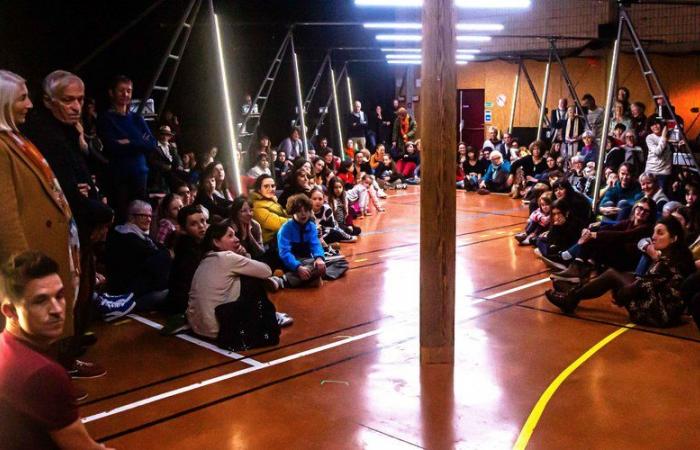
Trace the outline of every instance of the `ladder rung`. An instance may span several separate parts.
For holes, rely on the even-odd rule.
[[[162,91],[167,91],[168,89],[168,87],[166,86],[155,86],[154,85],[153,90]]]
[[[174,60],[178,60],[180,59],[179,56],[172,54],[171,54],[167,57]]]
[[[245,116],[248,118],[259,118],[261,116],[260,113],[252,113]]]
[[[252,133],[244,132],[239,134],[239,138],[248,137],[254,134]]]
[[[272,81],[275,79],[272,77],[267,77],[266,80],[268,81]]]
[[[265,96],[262,96],[258,97],[258,100],[265,100],[268,98]]]
[[[183,27],[190,28],[191,28],[191,24],[186,22],[184,24],[183,22]]]
[[[645,71],[642,73],[646,76],[652,75],[653,73],[653,71]]]
[[[663,95],[658,95],[659,94],[651,96],[655,99],[661,98],[665,98],[664,97]]]

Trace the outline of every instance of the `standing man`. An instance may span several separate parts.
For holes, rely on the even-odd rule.
[[[159,129],[157,147],[157,151],[153,152],[149,159],[149,190],[152,192],[158,192],[169,193],[176,180],[185,179],[183,165],[182,161],[178,153],[176,145],[172,141],[174,134],[168,125],[162,125]]]
[[[361,102],[356,100],[354,103],[354,108],[349,117],[350,126],[348,132],[348,138],[352,140],[355,147],[359,150],[366,148],[366,137],[368,125],[368,119],[362,108]]]
[[[510,161],[511,154],[510,156],[511,145],[513,142],[513,138],[512,134],[508,132],[504,132],[502,141],[495,145],[494,149],[500,151],[505,161]]]
[[[562,141],[562,131],[566,124],[567,116],[568,101],[565,97],[558,100],[558,107],[551,112],[550,123],[550,128],[548,131],[548,137],[551,142]]]
[[[104,145],[109,161],[108,171],[111,179],[111,202],[117,213],[118,223],[126,219],[128,203],[135,199],[148,200],[147,183],[149,170],[146,159],[157,149],[156,140],[142,116],[129,111],[133,88],[132,80],[124,76],[116,76],[112,82],[108,91],[111,103],[111,109],[101,114],[98,119],[98,133]]]
[[[53,343],[62,337],[66,316],[66,305],[65,292],[56,262],[39,252],[27,251],[11,258],[2,267],[0,285],[0,309],[7,322],[6,329],[0,335],[0,440],[3,448],[9,450],[62,448],[97,450],[107,448],[92,439],[80,419],[75,400],[75,391],[65,370],[45,354]]]
[[[600,142],[602,131],[604,117],[604,112],[603,108],[597,106],[594,98],[589,92],[582,97],[582,104],[590,129],[593,133],[597,142]]]
[[[369,148],[372,152],[376,148],[377,144],[386,144],[388,138],[391,122],[384,114],[380,105],[376,105],[374,113],[369,116],[369,130],[368,132]]]

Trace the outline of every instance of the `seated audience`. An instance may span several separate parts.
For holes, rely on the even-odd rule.
[[[258,177],[263,174],[272,175],[272,173],[269,166],[270,166],[268,157],[266,153],[259,153],[256,157],[256,161],[254,166],[248,170],[246,175],[254,179]]]
[[[510,164],[508,161],[504,161],[502,154],[496,150],[489,153],[490,164],[484,176],[480,181],[478,193],[481,194],[487,194],[491,192],[507,192],[511,189],[508,183],[508,178],[510,170]]]
[[[263,242],[267,246],[276,242],[276,235],[283,224],[289,220],[289,217],[282,206],[279,204],[275,195],[275,180],[270,176],[266,175],[262,175],[256,179],[254,186],[255,190],[252,194],[253,212],[253,218],[261,225]]]
[[[59,274],[59,268],[56,262],[39,252],[27,251],[12,257],[2,266],[0,282],[0,309],[6,321],[5,329],[0,335],[0,441],[6,450],[69,448],[92,450],[107,449],[91,438],[80,418],[76,402],[77,392],[65,370],[50,355],[50,347],[62,338],[67,313],[64,286]]]
[[[396,171],[405,179],[413,176],[414,170],[420,165],[420,158],[415,145],[413,142],[410,141],[405,143],[405,150],[396,160]]]
[[[613,186],[608,188],[600,201],[599,211],[605,216],[604,220],[615,221],[625,220],[629,216],[633,204],[643,196],[640,186],[632,174],[631,167],[626,163],[622,163],[618,170],[618,180]]]
[[[267,263],[262,257],[265,252],[262,233],[262,227],[253,217],[253,212],[246,198],[240,196],[234,199],[231,212],[230,225],[234,230],[238,239],[247,252],[253,259],[260,260]],[[268,263],[271,267],[274,265]]]
[[[217,177],[217,167],[220,163],[215,162],[205,167],[201,175],[197,192],[194,203],[201,205],[207,209],[211,215],[225,218],[229,216],[232,202],[221,195],[216,195]]]
[[[501,142],[499,138],[498,139],[499,132],[498,128],[494,126],[490,126],[487,130],[487,139],[482,143],[482,148],[488,148],[492,150],[496,150],[496,148]]]
[[[232,228],[225,222],[211,225],[207,231],[203,243],[203,257],[193,277],[189,297],[186,316],[190,326],[196,334],[215,340],[220,347],[238,351],[262,346],[275,345],[279,342],[280,329],[275,309],[263,289],[263,280],[268,280],[268,284],[277,287],[277,283],[271,280],[271,270],[266,264],[250,259],[236,237]]]
[[[587,130],[583,132],[582,137],[583,145],[580,149],[579,154],[583,156],[585,163],[592,162],[596,163],[598,156],[598,147],[595,141],[595,135],[591,130]]]
[[[279,255],[287,272],[282,278],[285,287],[319,286],[322,278],[334,280],[338,278],[347,271],[348,265],[344,259],[335,259],[327,265],[323,258],[325,254],[320,242],[313,217],[311,200],[304,194],[298,194],[289,198],[286,209],[292,215],[293,219],[284,224],[277,235]]]
[[[289,136],[280,143],[277,149],[278,153],[285,153],[287,160],[292,161],[299,157],[303,157],[304,155],[303,143],[301,137],[301,132],[299,128],[293,127],[290,131]]]
[[[277,157],[274,162],[274,179],[278,185],[282,186],[292,166],[292,162],[286,159],[286,153],[281,151],[277,153]]]
[[[576,192],[568,181],[564,180],[559,180],[552,185],[552,190],[557,200],[565,200],[572,215],[578,219],[584,226],[589,224],[592,220],[592,214],[591,203],[583,194]]]
[[[158,209],[158,227],[155,239],[156,243],[164,246],[169,249],[173,248],[175,235],[177,230],[177,219],[179,211],[184,207],[182,199],[178,194],[169,193],[161,202]]]
[[[163,305],[168,293],[168,280],[171,264],[171,258],[167,249],[157,244],[150,238],[149,233],[152,217],[152,210],[150,205],[140,200],[134,200],[129,204],[127,221],[123,225],[118,225],[109,232],[106,243],[106,258],[107,292],[112,295],[133,293],[135,303],[138,310],[147,310],[160,309]]]
[[[213,165],[213,172],[216,183],[215,189],[213,195],[229,202],[233,201],[233,195],[230,189],[228,181],[223,164],[217,161]],[[206,173],[206,167],[205,170]]]
[[[344,189],[344,184],[342,180],[333,177],[329,182],[327,190],[328,199],[328,203],[333,213],[335,219],[341,229],[350,235],[355,236],[359,235],[361,233],[361,229],[353,224],[353,218],[351,214],[346,193]],[[388,158],[390,156],[384,155]]]
[[[357,236],[353,236],[342,229],[337,222],[330,206],[325,201],[323,191],[318,187],[314,187],[311,191],[311,195],[310,199],[312,203],[313,214],[318,228],[320,232],[320,237],[325,243],[330,244],[337,242],[352,243],[357,242]]]
[[[481,179],[485,174],[489,164],[484,160],[479,158],[479,152],[471,146],[466,147],[466,158],[462,165],[462,170],[464,174],[464,188],[468,191],[474,191],[478,189]]]
[[[638,277],[631,273],[619,271],[613,268],[608,269],[597,277],[579,287],[567,292],[549,289],[546,293],[547,299],[565,313],[573,313],[580,301],[597,298],[611,290],[615,305],[623,307],[628,311],[631,322],[658,327],[665,327],[677,324],[680,320],[685,308],[681,292],[681,286],[685,278],[696,271],[692,256],[685,242],[684,232],[680,223],[673,217],[661,218],[654,228],[652,240],[657,254],[657,259],[646,274]]]
[[[299,166],[297,169],[289,174],[285,182],[282,193],[279,195],[278,202],[283,208],[286,205],[287,199],[296,194],[303,193],[308,194],[311,188],[309,170],[303,166]],[[349,164],[353,164],[351,160]]]
[[[653,200],[656,204],[657,208],[657,215],[659,217],[664,206],[669,200],[658,184],[656,176],[652,173],[645,172],[640,175],[639,181],[643,197]]]
[[[387,189],[391,188],[396,189],[406,189],[407,185],[403,183],[402,175],[396,170],[396,164],[389,154],[384,154],[382,162],[377,167],[375,170],[375,175],[377,178],[377,182],[382,189]]]
[[[537,200],[538,208],[534,211],[530,215],[525,228],[525,231],[514,236],[520,245],[534,245],[537,237],[549,229],[551,216],[552,196],[551,192],[543,192]]]

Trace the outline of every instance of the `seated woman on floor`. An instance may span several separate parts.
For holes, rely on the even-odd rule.
[[[526,195],[527,190],[539,181],[536,177],[547,172],[547,164],[546,160],[543,156],[542,148],[543,142],[538,140],[531,143],[529,147],[529,154],[511,163],[509,171],[509,176],[508,183],[512,185],[512,198],[519,198]]]
[[[575,310],[580,301],[597,298],[610,291],[616,305],[623,307],[628,311],[631,322],[658,327],[672,326],[679,323],[685,307],[681,294],[681,285],[684,279],[696,271],[691,253],[686,244],[682,225],[673,217],[659,219],[654,229],[652,240],[658,257],[645,276],[637,277],[631,273],[619,271],[611,268],[587,283],[566,293],[552,289],[545,292],[547,299],[565,313],[570,314]]]
[[[582,230],[581,236],[575,245],[561,253],[561,259],[570,263],[569,267],[562,272],[554,274],[550,278],[575,283],[587,280],[593,268],[590,261],[599,266],[611,267],[623,271],[633,271],[639,261],[638,242],[642,239],[652,236],[656,215],[656,206],[652,199],[642,198],[634,205],[631,217],[611,225],[591,226]]]
[[[217,166],[221,164],[216,162],[207,166],[202,173],[200,179],[196,197],[194,203],[204,206],[212,216],[217,216],[224,219],[230,215],[231,201],[216,193],[217,187],[217,173],[219,173]]]
[[[479,194],[488,194],[491,192],[499,192],[504,193],[509,191],[510,187],[508,183],[508,178],[510,170],[510,164],[508,161],[504,161],[503,156],[499,151],[495,150],[489,153],[490,164],[484,176],[481,180],[479,184],[480,187],[478,191]]]
[[[279,288],[267,264],[250,259],[227,221],[209,226],[203,242],[204,255],[194,275],[191,286],[187,311],[187,319],[193,331],[197,334],[216,341],[220,347],[236,350],[245,350],[259,346],[276,345],[279,341],[280,318],[276,314],[274,306],[268,299],[264,287],[264,280],[272,290]]]
[[[238,239],[247,252],[253,259],[260,260],[265,251],[262,234],[262,227],[253,217],[253,212],[246,198],[239,196],[233,200],[230,219],[230,225],[234,230]]]
[[[488,167],[488,163],[479,157],[479,153],[473,146],[468,146],[466,149],[466,158],[462,165],[462,169],[464,176],[464,189],[468,191],[474,191],[478,189],[481,179],[485,174]]]
[[[565,263],[561,258],[561,252],[569,248],[575,244],[579,238],[582,230],[585,225],[571,212],[570,207],[566,200],[559,199],[552,202],[551,211],[550,226],[547,232],[536,238],[535,243],[536,246],[535,253],[548,266],[556,269],[563,270],[567,267]]]
[[[583,194],[576,192],[567,180],[559,180],[553,184],[552,189],[557,200],[565,200],[568,205],[572,215],[585,226],[592,222],[592,211],[590,202]]]
[[[256,157],[256,161],[254,166],[250,168],[246,174],[249,178],[255,179],[263,174],[272,175],[269,161],[267,153],[259,153]]]
[[[382,189],[406,189],[407,185],[403,181],[402,175],[396,170],[396,164],[389,155],[385,153],[381,162],[374,171],[379,185]]]
[[[308,194],[311,188],[310,180],[310,176],[306,169],[300,165],[297,169],[290,173],[285,181],[285,185],[282,192],[279,196],[278,203],[284,208],[288,199],[292,196],[301,193]]]
[[[163,245],[171,251],[174,245],[174,240],[177,229],[177,219],[178,213],[184,206],[182,199],[178,194],[170,193],[165,196],[158,207],[158,225],[155,240],[158,244]]]
[[[656,177],[657,176],[651,173],[645,172],[640,175],[639,180],[643,198],[648,198],[654,201],[657,207],[657,218],[659,218],[664,206],[669,200],[659,185]]]
[[[276,248],[276,235],[283,224],[289,220],[289,217],[282,206],[278,202],[275,193],[276,184],[273,178],[268,175],[262,175],[256,179],[254,186],[255,190],[252,194],[253,214],[253,218],[261,225],[263,242],[266,247],[271,247]]]
[[[324,259],[324,253],[313,218],[313,209],[311,201],[305,194],[298,194],[293,196],[288,200],[287,209],[294,219],[284,224],[277,235],[279,255],[287,271],[282,278],[284,287],[320,286],[321,277],[332,280],[339,278],[348,268],[347,261],[341,257],[327,263]]]

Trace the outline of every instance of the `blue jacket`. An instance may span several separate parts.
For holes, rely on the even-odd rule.
[[[277,234],[279,255],[286,269],[293,271],[297,269],[301,264],[301,259],[312,258],[323,258],[324,251],[319,239],[315,222],[313,218],[304,224],[301,224],[295,220],[290,220],[283,224]]]
[[[97,123],[98,135],[102,141],[112,169],[116,175],[148,174],[146,156],[156,149],[157,143],[148,126],[142,116],[129,112],[124,116],[113,111],[105,111],[99,115]],[[123,144],[116,141],[128,138],[129,144]]]
[[[483,181],[486,182],[492,181],[496,171],[500,170],[505,172],[506,176],[509,174],[511,165],[509,161],[504,160],[502,164],[497,168],[491,163],[488,168],[483,178]]]
[[[626,200],[632,205],[644,195],[638,182],[633,182],[628,188],[622,188],[620,183],[618,180],[613,187],[607,189],[599,204],[603,205],[610,200],[615,206],[622,200]]]

